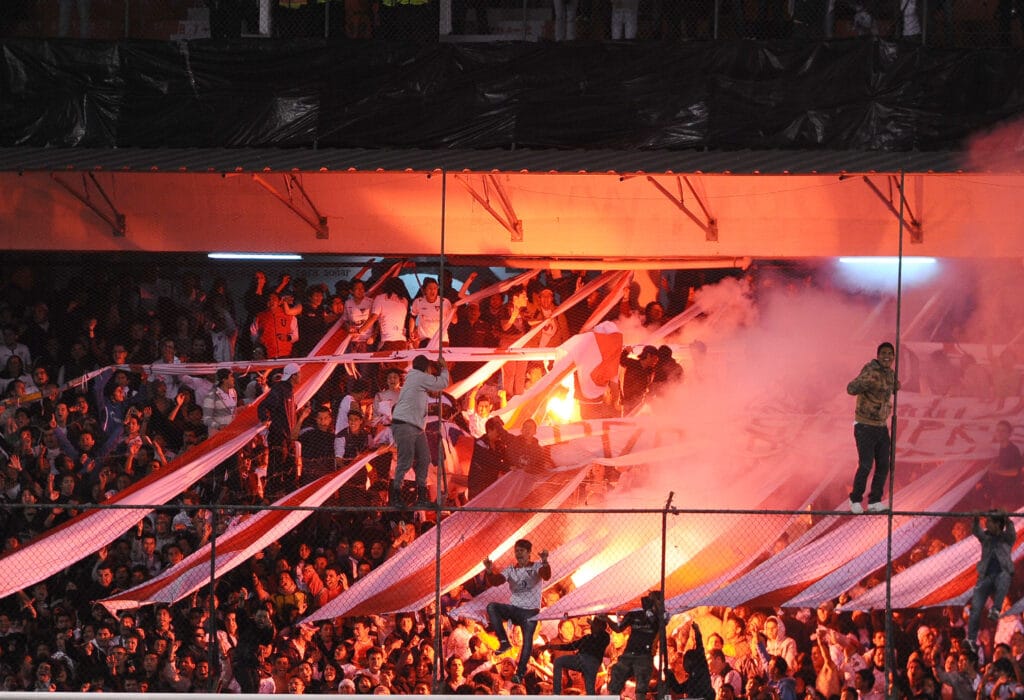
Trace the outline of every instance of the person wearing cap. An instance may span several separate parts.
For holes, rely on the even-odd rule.
[[[490,587],[507,583],[510,590],[510,603],[488,603],[487,612],[492,629],[499,641],[498,655],[508,652],[512,647],[508,639],[504,623],[508,621],[521,628],[523,641],[513,682],[520,683],[526,671],[531,655],[534,635],[538,622],[532,618],[540,611],[543,582],[550,580],[551,574],[547,550],[540,550],[540,561],[531,561],[532,542],[522,538],[514,544],[515,563],[500,572],[493,571],[493,562],[489,559],[483,560],[484,578]]]
[[[620,364],[624,369],[621,395],[623,414],[628,416],[645,401],[654,376],[655,369],[659,359],[657,347],[646,345],[640,353],[638,359],[630,358],[628,349],[624,349],[620,357]]]
[[[424,355],[419,355],[412,360],[412,367],[401,389],[398,400],[392,412],[392,433],[397,449],[397,464],[389,495],[389,506],[400,506],[401,486],[410,467],[414,470],[417,492],[417,506],[430,505],[426,481],[430,458],[429,447],[424,429],[430,392],[440,392],[449,386],[450,377],[446,362],[442,355],[438,362],[439,372],[436,376],[430,372],[432,362]]]
[[[981,544],[981,557],[977,567],[977,582],[973,592],[967,631],[966,642],[973,652],[977,650],[976,643],[981,615],[986,601],[991,595],[992,605],[989,611],[989,619],[998,620],[1011,584],[1014,568],[1011,552],[1016,540],[1015,525],[1003,510],[994,510],[985,515],[985,526],[982,530],[979,515],[974,515],[972,531]]]
[[[273,493],[280,496],[294,486],[297,478],[294,460],[290,460],[292,431],[296,420],[296,412],[294,402],[294,387],[298,384],[300,369],[296,363],[288,363],[283,369],[280,380],[273,384],[271,388],[257,409],[259,419],[268,424],[267,441],[269,454],[267,484],[268,495]]]
[[[230,424],[234,417],[238,402],[234,376],[229,369],[224,368],[217,370],[215,386],[205,396],[202,401],[203,421],[211,436],[222,428]]]

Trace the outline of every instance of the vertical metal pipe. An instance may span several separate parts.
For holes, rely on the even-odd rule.
[[[660,569],[660,598],[661,602],[658,622],[659,632],[660,662],[658,672],[658,700],[667,696],[666,678],[668,655],[666,632],[666,617],[664,608],[666,575],[667,539],[667,519],[670,512],[674,512],[672,505],[674,492],[670,492],[666,501],[662,514],[661,554]]]
[[[214,603],[216,588],[216,544],[218,523],[217,519],[218,513],[216,507],[211,507],[210,564],[210,577],[208,599],[207,640],[211,679],[216,678],[218,654],[218,646],[216,636],[216,608]],[[206,688],[203,692],[219,691],[219,688]]]
[[[898,389],[894,394],[890,434],[890,469],[888,477],[889,500],[887,518],[887,550],[885,583],[886,587],[885,614],[886,647],[885,662],[885,677],[889,678],[895,667],[892,618],[892,577],[893,573],[892,552],[894,487],[895,459],[896,452],[898,393]],[[896,336],[894,340],[895,356],[894,372],[897,383],[899,378],[899,363],[901,343],[901,308],[903,257],[905,182],[905,171],[901,170],[899,187],[900,195],[900,205],[898,229],[898,254],[896,304]],[[893,697],[893,688],[886,688],[887,697]]]
[[[436,470],[435,522],[435,650],[442,651],[441,598],[442,573],[441,569],[442,547],[441,524],[441,510],[442,498],[446,497],[444,485],[445,477],[444,443],[443,396],[439,394],[438,401],[437,423],[438,429],[438,462]],[[443,359],[444,316],[445,284],[444,280],[445,264],[446,206],[446,170],[442,169],[439,272],[439,300],[441,325],[438,332],[438,359]],[[434,693],[442,692],[444,653],[435,653],[434,664]]]

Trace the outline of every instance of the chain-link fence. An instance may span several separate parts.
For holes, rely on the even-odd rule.
[[[916,658],[939,683],[956,684],[946,656],[978,658],[965,641],[965,625],[988,647],[1008,634],[992,608],[967,619],[977,548],[969,513],[883,513],[855,517],[831,511],[716,512],[675,510],[599,510],[586,505],[598,477],[590,474],[562,509],[538,511],[458,509],[407,511],[339,506],[346,490],[335,491],[324,506],[295,509],[246,505],[246,498],[227,497],[214,504],[195,503],[203,483],[170,505],[115,510],[101,506],[35,503],[29,499],[4,507],[6,522],[41,531],[79,515],[109,522],[144,516],[117,537],[91,535],[104,545],[45,578],[12,572],[34,582],[8,598],[1,616],[8,690],[23,689],[14,660],[33,656],[30,670],[49,672],[36,682],[62,689],[172,691],[383,692],[460,692],[458,688],[542,694],[604,689],[630,692],[646,671],[632,667],[624,689],[622,675],[643,635],[654,635],[634,610],[655,609],[652,591],[665,591],[664,635],[643,649],[651,674],[648,687],[680,692],[693,672],[683,662],[699,631],[714,683],[771,684],[773,665],[782,657],[792,681],[809,687],[854,686],[858,674],[886,675],[886,662],[895,666],[892,684],[878,681],[894,697],[908,696],[916,683],[912,660]],[[515,580],[517,568],[538,573],[542,608],[526,652],[522,628],[500,618],[520,591],[484,572],[481,560],[491,557],[491,571]],[[601,652],[594,667],[576,664],[581,645],[597,636]],[[822,670],[822,653],[838,655],[835,675]],[[46,560],[45,538],[24,545]],[[485,532],[467,533],[466,521],[489,522]],[[277,518],[291,520],[285,529],[262,531]],[[1007,604],[1021,597],[1015,583]],[[533,550],[515,551],[528,538]]]
[[[122,38],[173,40],[245,37],[324,38],[336,41],[378,39],[430,42],[441,38],[465,41],[549,40],[610,40],[672,41],[746,38],[763,39],[816,39],[871,35],[912,41],[940,47],[965,47],[1021,45],[1021,10],[1016,0],[993,0],[981,3],[944,0],[703,0],[696,2],[678,0],[455,0],[412,2],[380,0],[163,0],[154,3],[131,0],[13,0],[5,5],[3,36]]]
[[[761,260],[747,268],[606,271],[444,267],[431,259],[355,261],[340,255],[285,262],[224,262],[191,255],[40,255],[11,254],[3,277],[3,441],[0,518],[4,539],[0,581],[0,666],[8,689],[376,692],[630,692],[664,683],[668,692],[709,696],[695,659],[707,658],[712,682],[753,698],[813,687],[825,697],[857,685],[903,697],[927,694],[927,682],[964,690],[979,656],[990,661],[1000,641],[1021,653],[1019,589],[1011,574],[1018,559],[1020,373],[1014,354],[1020,309],[1001,301],[1019,282],[1011,262],[942,263],[951,271],[893,297],[891,279],[845,283],[832,264]],[[424,420],[428,471],[399,473],[402,383],[442,369],[410,364],[410,346],[430,346],[444,299],[457,310],[445,351],[454,383],[429,401]],[[900,337],[896,421],[889,421],[891,347],[876,341]],[[969,343],[983,321],[997,347]],[[909,320],[893,324],[895,301]],[[943,300],[954,278],[958,295]]]

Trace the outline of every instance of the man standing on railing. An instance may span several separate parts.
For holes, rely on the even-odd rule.
[[[417,491],[417,506],[429,506],[429,499],[426,479],[430,461],[430,451],[424,429],[430,392],[442,392],[449,384],[449,371],[442,355],[438,362],[439,373],[432,372],[432,363],[424,354],[413,358],[411,371],[407,375],[392,413],[392,423],[391,428],[397,450],[397,464],[389,496],[389,506],[401,506],[401,488],[405,475],[411,467],[414,471]]]
[[[489,558],[483,561],[485,581],[492,587],[507,583],[511,593],[509,604],[491,603],[487,605],[487,613],[492,629],[499,641],[499,656],[512,649],[503,622],[508,621],[521,628],[523,642],[513,683],[521,683],[531,656],[534,633],[538,623],[532,619],[540,610],[543,582],[552,578],[547,550],[540,550],[540,561],[531,561],[532,542],[521,538],[514,544],[515,564],[498,573],[492,570],[493,564]]]
[[[865,365],[858,376],[847,385],[847,393],[857,397],[856,403],[854,433],[858,456],[858,466],[850,496],[850,510],[854,513],[864,513],[862,502],[868,476],[874,466],[874,473],[868,498],[868,512],[881,512],[885,510],[882,497],[889,471],[891,444],[888,422],[892,409],[892,399],[899,386],[892,368],[895,358],[895,350],[892,343],[884,342],[877,347],[876,357]]]

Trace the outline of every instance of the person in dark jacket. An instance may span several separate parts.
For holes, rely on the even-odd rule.
[[[556,658],[553,664],[553,694],[561,695],[562,687],[563,669],[579,671],[583,677],[586,695],[596,695],[596,678],[601,666],[605,650],[610,643],[610,635],[608,631],[608,619],[602,615],[597,615],[590,620],[590,633],[577,640],[564,644],[550,644],[546,647],[550,650],[571,650],[577,653]]]
[[[992,605],[989,611],[989,617],[997,621],[1009,590],[1014,569],[1011,553],[1016,537],[1014,525],[1003,510],[995,510],[985,516],[985,530],[980,527],[980,518],[976,515],[973,520],[973,534],[981,542],[982,554],[977,567],[978,579],[973,593],[966,640],[972,651],[976,650],[976,642],[982,610],[987,599],[991,596]]]
[[[623,632],[628,626],[630,634],[623,653],[611,668],[608,689],[609,695],[620,695],[626,682],[631,676],[635,678],[637,699],[645,696],[653,670],[652,647],[661,629],[663,607],[659,591],[654,591],[641,599],[642,610],[629,612],[620,621],[611,623],[611,627],[614,631]]]
[[[260,421],[268,423],[267,444],[270,458],[268,465],[267,488],[268,495],[279,496],[295,488],[297,477],[294,459],[292,459],[292,432],[296,422],[296,409],[293,396],[294,388],[299,383],[300,369],[296,363],[288,363],[284,368],[280,380],[274,383],[267,395],[259,405],[257,410]]]
[[[669,687],[673,693],[684,694],[688,697],[711,699],[715,697],[715,692],[713,688],[708,664],[700,630],[696,623],[692,623],[692,632],[696,646],[683,654],[682,664],[687,678],[681,683],[672,670],[665,677]]]

